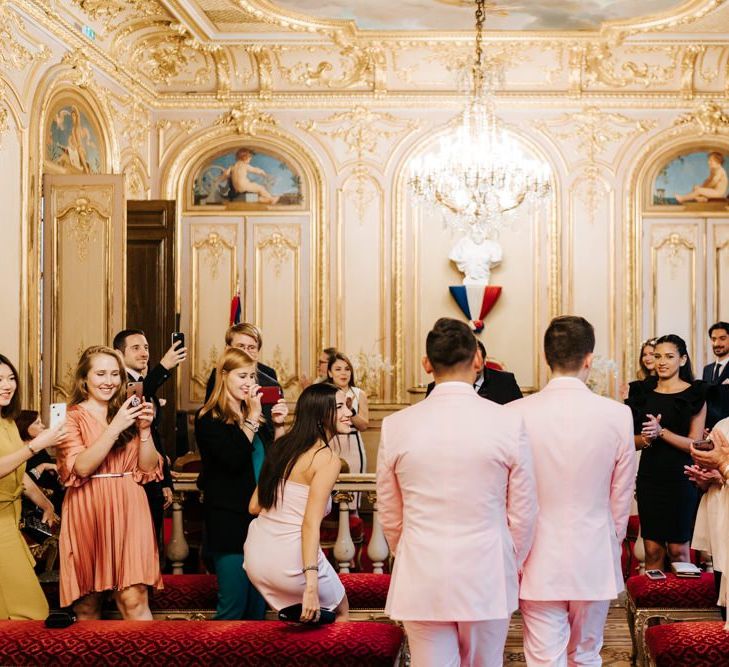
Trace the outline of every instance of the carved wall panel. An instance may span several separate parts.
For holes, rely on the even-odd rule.
[[[697,358],[697,353],[703,346],[703,309],[699,309],[705,302],[704,266],[701,257],[703,240],[702,220],[691,221],[684,219],[676,221],[656,219],[647,223],[645,229],[645,252],[644,261],[646,306],[645,337],[676,334],[685,339],[693,363],[698,369],[703,360],[703,353]]]
[[[122,328],[124,322],[125,228],[126,212],[122,176],[60,176],[46,176],[44,181],[45,215],[43,296],[46,327],[43,352],[44,363],[43,402],[45,408],[50,402],[67,401],[74,370],[81,352],[90,345],[110,344],[115,332]]]
[[[500,236],[504,259],[492,272],[490,284],[503,287],[501,297],[485,319],[485,330],[478,336],[485,344],[489,356],[503,363],[508,370],[514,373],[521,387],[528,391],[538,388],[544,371],[540,366],[540,338],[549,311],[548,276],[548,242],[546,212],[539,209],[524,211]],[[413,274],[406,277],[405,308],[411,312],[411,323],[405,325],[406,364],[406,376],[412,383],[407,386],[425,386],[431,379],[423,370],[420,362],[425,350],[425,340],[427,333],[438,318],[444,316],[464,320],[464,316],[449,293],[448,285],[461,285],[463,276],[446,257],[457,238],[446,231],[438,218],[419,207],[413,209],[407,204],[405,216],[410,221],[412,234],[406,231],[409,261],[414,267]]]
[[[596,353],[607,359],[615,360],[615,218],[615,194],[610,184],[601,178],[591,178],[587,175],[574,181],[569,193],[569,221],[567,227],[566,251],[567,273],[567,296],[565,312],[579,314],[592,323],[596,331]]]
[[[337,192],[337,274],[336,345],[348,355],[358,365],[366,359],[373,360],[376,355],[387,357],[385,333],[388,310],[385,300],[388,259],[386,240],[389,236],[384,215],[384,193],[376,180],[360,169],[349,175]],[[380,377],[375,386],[366,387],[374,399],[383,399],[385,384]]]
[[[188,363],[181,366],[182,391],[179,396],[184,410],[199,406],[204,400],[206,382],[225,347],[224,335],[229,323],[231,299],[235,293],[240,277],[240,265],[243,255],[243,221],[202,216],[185,218],[183,222],[182,282],[183,298],[181,311],[182,325],[188,336],[186,343],[189,351]]]
[[[709,242],[707,248],[707,270],[709,276],[707,314],[707,324],[709,325],[715,321],[729,321],[729,219],[715,219],[709,221]]]
[[[251,217],[247,221],[248,229],[246,255],[247,317],[262,329],[264,339],[261,360],[276,369],[280,382],[285,389],[291,388],[301,373],[309,370],[309,361],[306,346],[307,334],[309,330],[310,294],[309,228],[308,216],[288,217],[282,218]]]

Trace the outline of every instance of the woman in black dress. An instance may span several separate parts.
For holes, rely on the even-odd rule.
[[[664,569],[666,554],[671,561],[689,561],[689,547],[698,500],[698,489],[684,474],[684,466],[691,465],[690,443],[702,437],[706,414],[704,382],[694,381],[685,341],[676,335],[667,335],[656,340],[655,355],[657,382],[636,382],[627,401],[633,412],[636,448],[642,450],[637,482],[637,503],[646,555],[646,569]]]

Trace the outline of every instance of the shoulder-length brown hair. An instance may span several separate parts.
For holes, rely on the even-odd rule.
[[[225,384],[226,376],[237,369],[249,366],[257,366],[255,361],[245,352],[241,349],[229,347],[224,352],[217,364],[215,383],[209,398],[199,412],[200,417],[209,412],[217,419],[223,420],[227,423],[237,423],[238,417],[229,406]],[[248,413],[247,404],[242,403],[241,408],[245,418]]]
[[[327,369],[327,381],[333,383],[333,377],[331,373],[331,369],[338,359],[346,363],[350,371],[349,387],[356,387],[354,368],[349,358],[343,352],[336,352],[330,357]]]
[[[15,391],[8,405],[0,408],[0,417],[13,420],[19,415],[21,410],[20,395],[20,381],[17,370],[8,358],[1,354],[0,355],[0,365],[7,365],[10,369],[16,383]]]
[[[91,346],[83,352],[76,367],[69,406],[77,405],[85,401],[89,398],[87,383],[88,375],[91,369],[94,357],[101,355],[106,355],[113,358],[117,363],[120,374],[120,384],[108,403],[107,414],[107,423],[111,423],[126,399],[126,388],[127,376],[123,360],[119,352],[106,346]],[[137,424],[131,426],[121,433],[114,446],[123,446],[138,434]]]

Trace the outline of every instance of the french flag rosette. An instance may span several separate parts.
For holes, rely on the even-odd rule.
[[[484,328],[484,320],[499,298],[502,290],[501,286],[477,285],[459,285],[449,287],[450,292],[464,315],[469,320],[469,324],[475,333],[481,333]]]

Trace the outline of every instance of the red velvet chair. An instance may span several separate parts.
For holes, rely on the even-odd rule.
[[[0,626],[0,665],[88,665],[94,667],[112,665],[172,665],[176,667],[218,665],[244,665],[248,667],[323,667],[392,667],[402,658],[403,632],[398,626],[386,623],[339,623],[313,628],[289,625],[276,621],[235,621],[165,622],[88,621],[77,623],[65,629],[46,629],[41,621],[1,621]]]
[[[720,621],[703,621],[701,622],[686,622],[656,625],[647,629],[645,638],[648,664],[654,667],[721,667],[729,665],[729,632],[724,630],[724,623]]]
[[[639,665],[645,665],[647,660],[646,639],[646,630],[649,626],[663,621],[702,620],[720,619],[713,573],[703,573],[700,578],[680,578],[669,572],[664,580],[651,580],[645,575],[632,576],[626,581],[628,622],[633,644],[633,655]]]

